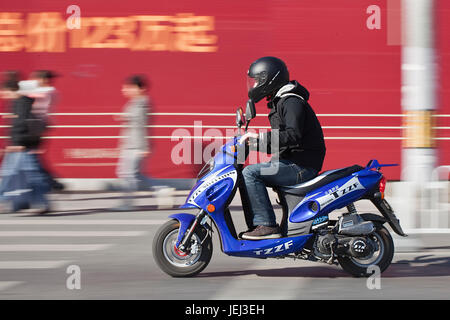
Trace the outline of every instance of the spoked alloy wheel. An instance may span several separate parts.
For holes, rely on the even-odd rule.
[[[212,255],[212,241],[206,230],[202,226],[196,229],[191,239],[190,249],[185,252],[179,250],[176,245],[179,229],[179,222],[176,220],[171,220],[164,224],[158,231],[153,241],[153,255],[156,262],[161,269],[168,274],[174,277],[190,277],[195,275],[202,271],[208,264]]]
[[[166,260],[174,266],[182,268],[191,266],[195,264],[199,259],[201,255],[202,250],[200,245],[201,239],[195,234],[193,235],[192,240],[191,248],[189,253],[181,252],[176,246],[177,239],[178,235],[178,230],[176,229],[169,233],[164,240],[163,245],[163,253]]]

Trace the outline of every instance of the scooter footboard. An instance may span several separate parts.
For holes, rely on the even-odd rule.
[[[227,248],[223,248],[225,253],[231,256],[245,257],[262,258],[282,256],[292,253],[301,251],[306,243],[313,234],[308,234],[295,237],[273,239],[255,240],[236,240],[233,245]]]

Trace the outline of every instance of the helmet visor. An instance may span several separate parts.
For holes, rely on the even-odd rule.
[[[247,76],[247,90],[249,91],[258,86],[258,80],[255,78],[249,77],[251,76]]]

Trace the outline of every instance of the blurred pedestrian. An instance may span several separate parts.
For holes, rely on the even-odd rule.
[[[44,213],[49,212],[50,208],[46,194],[49,190],[49,186],[46,178],[41,169],[38,157],[38,149],[40,144],[42,132],[45,130],[45,123],[39,118],[33,115],[32,110],[34,99],[26,96],[19,93],[19,81],[18,73],[14,72],[8,72],[0,90],[0,96],[10,103],[10,109],[11,113],[4,117],[11,119],[10,136],[9,145],[6,147],[0,173],[2,180],[0,186],[0,201],[2,212],[6,213],[34,207],[38,213]]]
[[[57,103],[59,94],[54,85],[54,79],[58,76],[55,72],[48,70],[37,70],[32,72],[29,80],[21,81],[19,83],[20,93],[34,99],[32,109],[32,113],[44,121],[47,128],[51,123],[50,114],[54,109]],[[48,168],[42,156],[40,157],[41,169],[46,175],[53,190],[64,190],[64,185],[54,179],[54,175]]]
[[[19,82],[20,92],[29,96],[35,99],[33,106],[32,112],[43,119],[49,124],[50,122],[49,115],[54,109],[57,103],[59,94],[54,85],[54,79],[59,76],[54,72],[50,70],[37,70],[32,72],[29,80]]]
[[[143,161],[149,153],[149,145],[147,139],[147,113],[149,112],[151,104],[148,94],[148,84],[146,78],[141,75],[132,75],[126,79],[122,87],[122,93],[128,100],[124,107],[123,112],[120,119],[124,125],[124,127],[121,133],[122,138],[119,142],[120,155],[116,173],[120,181],[121,189],[125,193],[122,204],[115,210],[122,211],[126,211],[133,210],[133,193],[139,189],[145,177],[141,172],[141,166]]]

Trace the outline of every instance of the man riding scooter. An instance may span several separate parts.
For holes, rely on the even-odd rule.
[[[272,131],[258,134],[249,132],[241,136],[240,143],[247,142],[251,150],[264,151],[268,153],[275,151],[270,162],[250,165],[244,168],[243,173],[247,194],[251,195],[248,199],[252,215],[250,230],[240,235],[242,239],[255,240],[277,238],[281,237],[281,231],[277,223],[274,211],[270,201],[266,187],[286,186],[299,184],[315,177],[322,168],[326,150],[322,129],[315,113],[308,102],[309,92],[295,80],[290,81],[288,69],[283,61],[275,57],[263,57],[252,63],[248,71],[248,97],[256,103],[266,97],[269,110],[268,115]],[[274,145],[279,147],[273,150]]]

